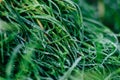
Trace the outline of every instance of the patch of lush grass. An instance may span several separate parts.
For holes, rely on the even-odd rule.
[[[76,70],[80,72],[77,73],[84,73],[81,75],[95,76],[97,75],[102,76],[98,72],[104,71],[107,76],[115,74],[119,75],[119,52],[118,48],[119,48],[118,44],[119,44],[117,37],[112,31],[102,24],[95,20],[91,17],[82,15],[86,15],[86,11],[83,6],[80,5],[81,1],[79,0],[74,0],[76,1],[70,0],[33,0],[3,0],[0,4],[0,46],[0,79],[3,80],[41,80],[39,79],[46,80],[50,80],[54,79],[57,80],[74,79],[70,77],[71,75],[75,76],[73,73],[77,74]],[[97,69],[91,74],[90,74],[93,69]],[[115,69],[112,69],[111,66],[115,66]],[[100,70],[99,67],[103,67]],[[90,80],[87,78],[86,76],[86,80]],[[105,79],[108,80],[110,79]]]

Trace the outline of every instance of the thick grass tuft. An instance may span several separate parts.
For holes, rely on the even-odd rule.
[[[84,80],[101,80],[103,79],[107,80],[111,79],[111,80],[119,78],[119,72],[120,74],[119,65],[119,54],[118,45],[119,43],[116,35],[108,28],[93,18],[88,16],[91,15],[86,16],[86,9],[80,4],[82,0],[74,0],[76,1],[70,0],[28,0],[3,0],[0,4],[0,61],[0,80],[54,80],[58,80],[58,79],[62,80],[69,79],[74,80],[76,75],[80,76],[81,80],[86,76]],[[116,66],[113,70],[111,66]],[[102,73],[105,75],[102,77]],[[98,77],[101,78],[102,79],[98,79]],[[88,79],[90,75],[90,79]]]

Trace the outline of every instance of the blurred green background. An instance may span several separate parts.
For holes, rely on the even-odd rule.
[[[87,13],[86,14],[85,16],[94,18],[100,21],[105,25],[107,26],[116,33],[119,33],[120,31],[120,0],[82,0],[83,3],[79,4],[84,8],[87,8],[85,9]]]

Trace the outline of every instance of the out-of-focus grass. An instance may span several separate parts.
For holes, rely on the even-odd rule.
[[[117,71],[115,66],[110,67],[106,67],[100,66],[102,67],[95,67],[86,71],[81,71],[77,70],[73,71],[72,75],[70,76],[69,77],[70,80],[119,80],[120,78],[119,74],[120,70],[118,68]]]
[[[80,72],[85,72],[85,75],[95,76],[98,74],[96,70],[91,74],[88,72],[93,70],[97,67],[105,67],[105,73],[112,75],[106,71],[106,70],[110,69],[112,73],[114,70],[109,66],[116,66],[117,75],[119,72],[119,59],[118,40],[116,35],[108,28],[99,22],[95,20],[95,16],[91,16],[91,11],[96,14],[91,6],[90,11],[86,9],[87,3],[84,7],[81,3],[83,2],[80,0],[63,0],[65,1],[59,0],[46,0],[48,1],[42,0],[18,0],[20,1],[12,0],[3,0],[0,4],[0,19],[1,17],[0,26],[0,79],[11,80],[50,80],[54,79],[56,80],[61,79],[61,80],[65,79],[69,79],[70,75],[77,70]],[[87,15],[86,12],[90,12]]]
[[[81,5],[88,5],[86,6],[87,12],[91,12],[90,15],[88,13],[87,17],[89,15],[90,16],[98,19],[100,18],[100,20],[103,24],[108,26],[112,30],[116,33],[119,33],[120,29],[120,15],[119,17],[120,10],[120,6],[119,8],[120,4],[120,1],[118,0],[81,0],[85,3]],[[87,7],[87,6],[91,8],[89,10]],[[95,16],[96,15],[98,16]]]

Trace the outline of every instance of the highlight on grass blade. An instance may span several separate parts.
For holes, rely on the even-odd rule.
[[[8,32],[6,31],[10,32],[14,31],[14,32],[18,31],[17,32],[21,29],[17,26],[19,25],[15,23],[9,23],[8,21],[8,23],[2,20],[0,20],[0,33],[4,32]]]

